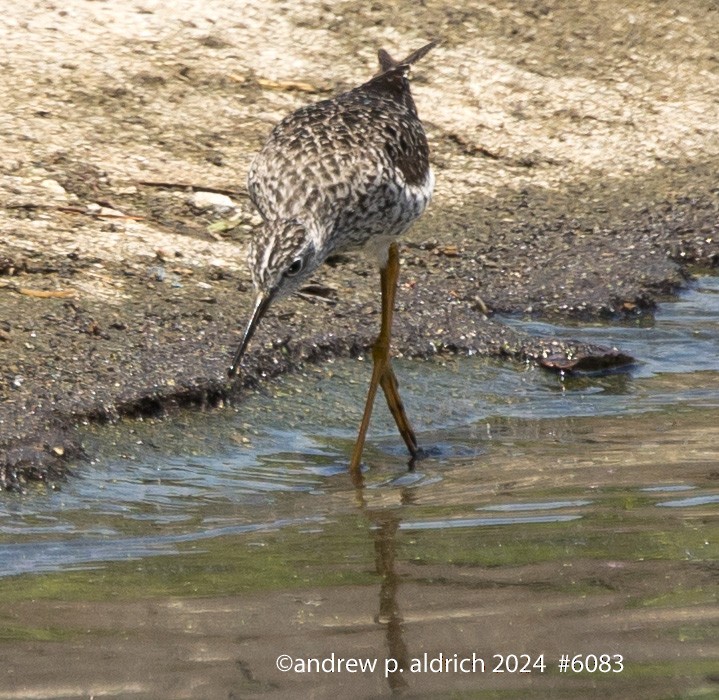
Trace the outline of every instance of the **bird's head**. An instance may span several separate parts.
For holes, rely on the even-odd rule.
[[[295,292],[307,278],[322,262],[321,254],[309,228],[296,220],[266,221],[257,232],[250,244],[248,259],[255,290],[255,298],[251,315],[240,344],[228,373],[230,377],[237,374],[240,362],[250,340],[266,311],[274,300]]]

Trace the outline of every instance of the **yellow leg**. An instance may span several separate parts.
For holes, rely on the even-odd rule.
[[[373,347],[373,357],[374,365],[363,416],[351,459],[349,469],[355,484],[360,486],[362,480],[360,466],[361,458],[378,386],[382,387],[387,403],[401,435],[412,457],[416,456],[418,449],[416,437],[407,417],[399,393],[397,380],[390,363],[390,352],[391,330],[397,283],[399,275],[399,254],[397,244],[393,243],[389,248],[387,265],[381,269],[382,316],[380,333]]]
[[[391,413],[394,418],[399,431],[412,457],[416,457],[419,448],[416,437],[407,417],[399,392],[397,379],[388,357],[388,363],[385,372],[380,379],[380,384],[383,390],[389,408]]]

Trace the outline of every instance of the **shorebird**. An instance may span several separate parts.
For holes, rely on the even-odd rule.
[[[363,415],[349,466],[353,479],[361,483],[361,457],[378,386],[382,388],[395,423],[413,459],[419,454],[416,436],[407,418],[390,359],[391,326],[400,265],[397,240],[424,211],[430,200],[434,185],[426,136],[411,94],[408,76],[410,66],[425,55],[437,42],[431,42],[397,62],[384,49],[378,52],[380,70],[370,81],[330,99],[300,108],[279,122],[251,164],[247,181],[250,198],[264,220],[250,242],[248,259],[256,294],[250,318],[228,374],[234,376],[256,328],[272,302],[297,290],[332,253],[359,248],[369,249],[380,265],[382,312],[380,332],[373,348],[373,370]]]

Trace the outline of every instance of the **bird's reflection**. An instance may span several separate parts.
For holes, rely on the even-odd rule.
[[[389,656],[397,661],[398,670],[388,672],[388,683],[392,692],[398,692],[408,684],[400,669],[409,667],[409,657],[404,638],[403,621],[398,602],[398,592],[400,585],[400,578],[396,570],[396,535],[401,521],[396,513],[384,511],[367,513],[373,525],[372,531],[374,542],[376,572],[380,577],[379,609],[374,622],[385,626],[388,651]]]

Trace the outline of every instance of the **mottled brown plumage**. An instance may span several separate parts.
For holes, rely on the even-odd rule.
[[[303,107],[279,122],[250,167],[248,182],[249,195],[264,220],[249,245],[249,264],[257,294],[252,315],[229,373],[235,374],[251,336],[273,299],[295,291],[331,253],[358,247],[372,248],[383,270],[387,265],[389,245],[421,215],[430,199],[434,184],[426,137],[410,92],[408,74],[410,65],[424,55],[436,44],[431,43],[397,62],[384,50],[379,51],[380,72],[363,85],[330,99]]]

